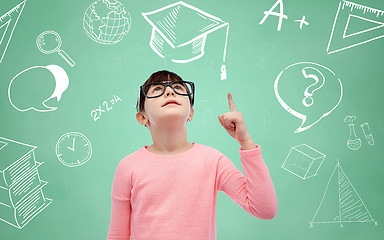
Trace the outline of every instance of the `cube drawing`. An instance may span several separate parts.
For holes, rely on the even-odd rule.
[[[292,147],[282,166],[286,170],[303,179],[306,179],[317,175],[317,173],[321,166],[326,156],[322,153],[312,148],[305,144],[302,144],[297,146]]]

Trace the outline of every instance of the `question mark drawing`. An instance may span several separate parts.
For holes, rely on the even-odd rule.
[[[279,103],[288,113],[301,120],[300,126],[296,129],[294,133],[299,133],[307,130],[316,124],[322,119],[331,114],[339,105],[342,99],[343,93],[343,89],[341,81],[331,69],[316,63],[310,62],[299,62],[290,65],[281,71],[276,78],[274,84],[274,89],[276,97]]]
[[[311,67],[304,67],[301,72],[306,79],[310,78],[316,81],[305,89],[304,93],[304,97],[302,101],[303,105],[306,107],[310,107],[314,102],[313,98],[312,97],[315,91],[316,91],[323,87],[325,80],[324,76],[320,71],[315,68]],[[315,74],[308,73],[312,70],[314,70]],[[318,75],[322,76],[319,79]]]

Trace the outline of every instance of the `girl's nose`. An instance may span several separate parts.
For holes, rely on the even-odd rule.
[[[175,94],[173,89],[169,86],[168,87],[167,85],[165,94],[168,96],[172,94],[173,96]]]

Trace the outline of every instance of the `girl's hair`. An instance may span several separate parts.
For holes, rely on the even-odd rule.
[[[166,70],[162,70],[154,73],[149,77],[143,85],[158,82],[165,82],[169,81],[174,82],[179,81],[183,81],[183,79],[175,73]],[[139,95],[138,102],[137,100],[136,108],[138,112],[142,112],[144,111],[144,107],[145,97],[144,93],[140,90]],[[191,101],[191,96],[188,96],[190,101],[191,107],[193,106],[192,99]]]

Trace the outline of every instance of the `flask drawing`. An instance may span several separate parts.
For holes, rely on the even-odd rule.
[[[358,150],[361,146],[362,142],[360,138],[358,138],[355,132],[354,124],[349,124],[350,135],[347,142],[347,146],[352,150]]]

